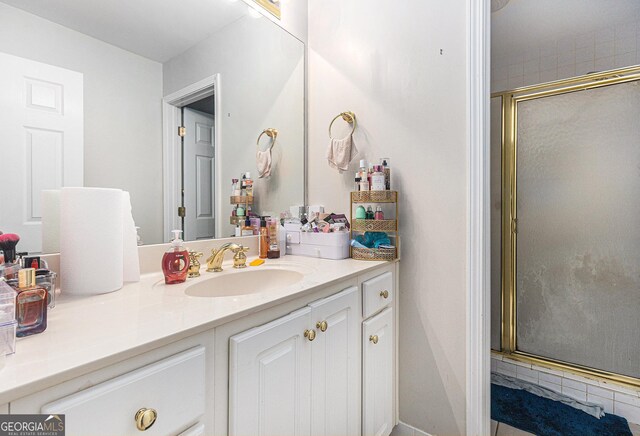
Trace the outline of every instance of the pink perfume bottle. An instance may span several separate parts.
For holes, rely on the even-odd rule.
[[[181,230],[173,230],[174,238],[171,243],[172,245],[170,249],[163,255],[162,264],[162,268],[165,278],[165,284],[173,284],[182,283],[186,281],[189,265],[189,257],[188,250],[184,247],[183,242],[180,237]]]
[[[18,286],[16,300],[16,316],[18,323],[16,334],[17,337],[22,337],[43,332],[47,327],[47,313],[48,293],[45,288],[36,284],[36,271],[32,268],[26,268],[19,271],[18,276]]]

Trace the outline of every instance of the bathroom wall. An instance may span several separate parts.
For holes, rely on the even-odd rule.
[[[231,189],[231,178],[238,178],[242,172],[250,171],[254,179],[258,177],[256,163],[256,140],[263,129],[271,127],[279,130],[277,141],[272,150],[273,164],[272,176],[268,179],[257,179],[254,185],[255,204],[253,210],[258,213],[270,211],[277,214],[288,209],[292,202],[303,204],[304,198],[304,45],[265,18],[254,18],[246,16],[231,24],[180,55],[164,63],[164,94],[168,95],[189,85],[217,73],[221,74],[221,89],[219,94],[221,99],[221,142],[219,150],[223,198],[220,218],[223,222],[221,238],[234,233],[234,228],[227,223],[233,207],[227,202]],[[268,144],[266,134],[261,140],[261,144]],[[279,62],[272,62],[275,57]]]
[[[400,191],[401,264],[400,277],[399,409],[400,420],[431,434],[465,434],[466,328],[466,156],[466,3],[437,0],[430,2],[397,2],[361,0],[314,0],[309,5],[309,139],[309,195],[311,204],[323,204],[328,211],[349,213],[349,196],[358,161],[361,157],[376,162],[381,157],[389,157],[392,170],[392,188]],[[333,117],[344,110],[354,111],[359,122],[354,139],[360,152],[348,171],[342,174],[328,166],[325,155],[329,141],[327,129]],[[340,137],[346,130],[344,123],[336,122],[335,134]]]
[[[0,3],[0,51],[79,72],[84,73],[84,108],[85,112],[84,137],[84,181],[86,186],[123,188],[131,193],[134,217],[143,239],[147,242],[162,241],[162,165],[161,132],[162,65],[10,6]]]
[[[616,24],[595,26],[586,22],[580,26],[582,31],[575,33],[563,34],[559,31],[555,34],[549,34],[545,40],[532,39],[526,49],[518,49],[510,51],[497,51],[492,55],[491,74],[491,91],[495,92],[587,74],[588,72],[602,71],[640,64],[640,5],[637,10],[624,16],[620,16]],[[500,12],[496,14],[498,21]]]

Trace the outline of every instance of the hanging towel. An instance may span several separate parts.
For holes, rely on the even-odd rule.
[[[271,152],[271,147],[267,150],[263,151],[258,150],[256,155],[257,167],[259,175],[259,178],[269,177],[271,174],[272,159]]]
[[[343,139],[331,139],[327,152],[327,158],[330,166],[337,169],[341,172],[347,170],[350,162],[356,154],[357,155],[358,151],[352,137],[354,136],[350,135]]]

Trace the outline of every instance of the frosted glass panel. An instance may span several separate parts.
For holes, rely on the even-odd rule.
[[[490,106],[491,113],[490,156],[491,176],[490,183],[491,205],[491,348],[495,350],[501,350],[501,254],[501,158],[502,136],[502,97],[493,97]]]
[[[518,103],[517,128],[517,199],[518,221],[517,250],[517,344],[519,350],[559,360],[640,378],[640,84],[634,82]]]

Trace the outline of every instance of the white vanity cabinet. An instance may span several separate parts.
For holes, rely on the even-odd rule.
[[[230,340],[229,373],[229,435],[239,436],[268,435],[309,435],[310,421],[311,367],[311,342],[304,337],[305,332],[311,332],[311,309],[305,308],[274,321],[235,336]]]
[[[205,425],[212,426],[207,416],[212,388],[207,381],[207,362],[212,361],[209,349],[212,343],[210,332],[188,338],[63,383],[11,402],[11,414],[65,414],[66,436],[115,435],[133,435],[138,434],[153,435],[194,436],[207,434]]]
[[[126,435],[144,431],[147,435],[175,435],[183,431],[185,427],[194,424],[205,412],[205,358],[204,347],[197,347],[146,366],[42,406],[40,412],[44,414],[66,414],[66,432],[70,435],[110,435],[117,434]]]
[[[393,310],[390,306],[380,313],[367,320],[363,324],[363,416],[363,435],[388,436],[391,432],[395,423],[393,417],[394,336]]]
[[[365,319],[362,325],[362,379],[363,383],[362,394],[362,434],[366,436],[389,436],[396,422],[394,414],[395,371],[396,353],[396,327],[394,313],[395,288],[396,278],[390,270],[362,281],[363,309],[363,315]]]
[[[230,339],[229,408],[230,413],[229,432],[230,436],[247,436],[261,434],[285,436],[290,435],[335,436],[360,434],[360,372],[359,339],[360,317],[358,288],[352,287],[341,292],[310,304],[306,307],[274,321],[234,336]]]
[[[331,436],[360,435],[361,374],[360,345],[360,294],[357,287],[351,287],[339,293],[310,304],[314,326],[317,333],[315,340],[311,343],[312,355],[311,369],[312,377],[312,407],[311,434]]]
[[[0,405],[0,413],[24,414],[45,413],[66,415],[66,435],[89,435],[245,436],[264,435],[293,436],[388,436],[397,421],[397,351],[396,346],[397,268],[396,262],[379,265],[323,285],[315,285],[312,290],[285,298],[217,324],[201,325],[197,330],[139,347],[125,357],[105,353],[101,359],[79,367],[71,355],[60,355],[67,370],[58,372],[37,389],[24,389],[20,395],[2,399],[10,405]],[[155,422],[138,423],[135,416],[140,413],[156,418]]]

